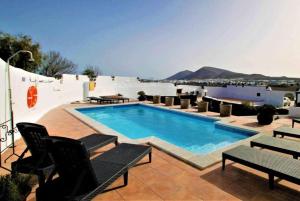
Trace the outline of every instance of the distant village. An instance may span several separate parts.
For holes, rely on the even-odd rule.
[[[296,91],[300,90],[300,79],[275,80],[255,80],[233,79],[202,79],[196,80],[198,79],[190,80],[165,80],[167,79],[161,80],[140,79],[140,81],[145,82],[155,82],[168,83],[172,83],[175,85],[183,85],[204,86],[209,86],[224,87],[228,85],[245,86],[260,86],[271,87],[272,90],[287,91]]]

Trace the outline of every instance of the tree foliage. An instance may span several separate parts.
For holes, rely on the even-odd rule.
[[[83,75],[87,75],[91,81],[92,80],[93,80],[97,78],[97,76],[101,75],[102,73],[99,67],[98,66],[88,65],[87,65],[83,71],[82,73]]]
[[[39,70],[39,73],[46,76],[57,76],[63,74],[68,74],[75,73],[78,66],[71,61],[63,57],[62,57],[60,53],[55,51],[51,51],[49,52],[43,56],[43,59],[42,64]]]
[[[36,72],[36,71],[41,63],[42,58],[42,54],[41,52],[39,43],[37,43],[33,42],[31,37],[26,35],[16,35],[16,36],[8,34],[9,33],[0,32],[0,58],[4,60],[5,62],[11,56],[15,53],[20,50],[27,50],[31,51],[33,55],[34,61],[29,61],[30,56],[28,54],[20,53],[10,60],[10,64],[15,67],[23,69],[30,72]]]

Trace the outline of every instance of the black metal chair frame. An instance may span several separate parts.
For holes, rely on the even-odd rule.
[[[90,161],[88,152],[80,141],[62,137],[51,138],[51,137],[44,138],[48,145],[48,150],[55,164],[59,177],[53,179],[52,176],[48,178],[45,184],[37,189],[37,200],[43,200],[43,198],[50,196],[55,192],[58,194],[63,190],[61,197],[57,198],[60,200],[90,200],[98,194],[104,192],[106,188],[118,178],[123,175],[124,183],[121,187],[128,185],[128,169],[133,166],[147,154],[149,154],[149,159],[151,163],[151,146],[129,144],[123,143],[112,149],[107,151],[91,160]],[[63,183],[64,186],[72,187],[69,189],[59,189],[59,183]],[[107,177],[104,180],[101,176]],[[119,158],[123,159],[118,161]]]
[[[27,123],[18,123],[17,126],[27,146],[27,147],[16,161],[12,162],[11,167],[13,175],[17,172],[30,174],[34,174],[38,176],[39,185],[43,185],[45,181],[47,175],[49,175],[54,167],[53,163],[49,157],[44,143],[42,139],[44,137],[49,137],[47,130],[44,126],[37,124],[31,123]],[[110,143],[115,143],[116,147],[118,144],[118,140],[117,136],[113,136],[97,134],[94,134],[78,139],[87,142],[91,142],[87,148],[91,152]],[[31,152],[31,156],[24,158],[25,154],[29,151]],[[106,139],[103,140],[101,139],[105,136]],[[96,141],[98,144],[95,144]],[[55,137],[51,137],[54,139]]]
[[[223,152],[222,155],[222,169],[224,172],[226,164],[225,166],[225,164],[227,159],[235,162],[263,172],[268,174],[269,180],[269,187],[270,189],[274,189],[274,178],[275,176],[289,181],[298,184],[300,184],[300,179],[290,176],[278,171],[275,171],[269,168],[265,167],[261,165],[256,164],[246,160],[236,157],[226,153],[227,152]],[[270,153],[270,158],[273,154]],[[291,160],[296,160],[294,159],[288,159]]]

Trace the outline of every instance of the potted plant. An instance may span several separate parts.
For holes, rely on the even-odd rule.
[[[276,112],[276,108],[275,107],[271,105],[266,105],[266,104],[264,105],[258,109],[258,113],[257,118],[259,124],[262,125],[268,125],[272,123],[274,116]]]
[[[139,91],[137,94],[139,95],[138,100],[141,101],[145,101],[146,99],[146,95],[144,91]]]
[[[7,175],[0,176],[0,200],[3,201],[25,201],[28,195],[30,194],[32,187],[35,183],[31,175],[27,175],[17,174],[13,176],[9,174]]]
[[[224,104],[223,102],[221,102],[220,107],[220,116],[222,117],[226,117],[231,116],[232,112],[232,105],[230,104],[226,104],[228,103]]]
[[[181,105],[181,109],[188,109],[190,106],[190,99],[186,98],[181,98],[180,101]]]
[[[209,103],[205,101],[202,100],[197,103],[198,107],[198,112],[208,112],[208,107]]]
[[[168,106],[173,106],[174,104],[174,97],[170,96],[166,96],[168,97],[165,97],[165,105]]]
[[[161,96],[157,95],[156,95],[154,96],[153,97],[153,104],[160,104],[161,102]]]

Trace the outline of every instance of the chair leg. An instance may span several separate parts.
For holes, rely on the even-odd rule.
[[[149,163],[153,162],[152,161],[152,152],[150,152],[149,155]]]
[[[43,174],[39,174],[38,177],[39,186],[43,186],[41,185],[45,184],[45,175]]]
[[[222,157],[222,171],[226,170],[225,169],[225,164],[226,158]]]
[[[128,182],[128,171],[123,175],[124,181],[124,186],[127,186]]]
[[[17,174],[17,172],[13,167],[11,173],[12,178],[15,178]]]
[[[118,146],[119,143],[116,139],[115,144],[115,146]]]
[[[269,187],[270,189],[274,189],[274,175],[270,174],[269,175]]]

